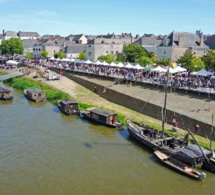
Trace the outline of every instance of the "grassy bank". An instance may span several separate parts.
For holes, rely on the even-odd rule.
[[[15,78],[10,81],[12,87],[22,90],[29,88],[37,88],[41,89],[46,93],[48,100],[54,104],[60,99],[65,99],[67,98],[76,99],[64,92],[60,91],[55,88],[36,80],[30,78],[22,77],[18,77],[20,78]],[[188,132],[185,130],[180,129],[177,133],[172,132],[171,128],[173,127],[169,125],[166,125],[167,131],[166,129],[166,133],[171,134],[177,137],[182,137]],[[127,119],[134,120],[134,118],[131,118],[130,113],[129,115],[128,111],[124,113],[121,113],[117,112],[118,116],[118,120],[123,123],[125,124]],[[205,148],[209,149],[209,141],[201,136],[195,135],[196,138],[201,146]],[[86,108],[93,107],[100,107],[95,104],[90,104],[76,100],[79,104],[79,109],[81,110],[85,110]],[[150,126],[151,127],[161,130],[161,125],[157,125],[157,124],[152,122],[140,120],[135,122],[139,122]],[[103,106],[101,108],[115,112],[116,112],[116,111],[108,109],[107,107]],[[134,115],[136,112],[131,110],[130,112],[134,112]],[[192,142],[194,140],[190,139],[191,143]],[[86,96],[86,98],[90,98],[88,97]],[[213,143],[213,147],[214,149],[214,145]]]

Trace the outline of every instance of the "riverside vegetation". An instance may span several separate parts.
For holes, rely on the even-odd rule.
[[[57,100],[62,99],[66,99],[68,98],[75,99],[68,94],[59,90],[55,89],[55,88],[36,80],[34,80],[30,78],[22,77],[18,77],[20,78],[14,78],[7,81],[13,87],[17,89],[23,90],[29,88],[38,88],[43,90],[46,94],[47,98],[51,103],[56,104]],[[84,110],[90,107],[100,107],[100,108],[109,110],[115,112],[114,110],[111,110],[104,106],[103,107],[83,102],[81,102],[76,99],[79,105],[79,110]],[[181,129],[176,133],[171,130],[172,126],[170,125],[166,125],[166,129],[165,132],[169,134],[173,135],[177,137],[179,136],[183,136],[188,132],[185,130]],[[203,147],[207,149],[211,149],[209,147],[209,140],[200,136],[196,135],[195,136],[199,144]],[[136,120],[136,122],[142,123],[148,125],[153,128],[155,128],[159,130],[161,130],[161,123],[159,126],[157,123],[153,123],[153,119],[151,117],[150,122],[146,120],[145,121],[141,120]],[[118,117],[118,121],[123,123],[125,125],[127,119],[134,120],[129,115],[125,113],[126,114],[118,113],[117,111]],[[7,74],[4,72],[0,71],[0,75],[3,74]],[[190,138],[190,141],[194,143],[194,139]],[[215,147],[214,144],[214,140],[212,144],[214,150]],[[129,110],[135,114],[136,112],[129,109]]]

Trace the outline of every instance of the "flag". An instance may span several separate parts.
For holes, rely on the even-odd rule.
[[[175,66],[171,60],[169,62],[169,66],[174,69],[175,67]]]

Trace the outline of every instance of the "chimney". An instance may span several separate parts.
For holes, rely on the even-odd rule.
[[[204,45],[204,37],[205,36],[201,35],[200,40],[200,46],[203,47]]]
[[[181,47],[183,46],[183,37],[184,36],[180,35],[178,37],[178,46]]]
[[[131,40],[131,44],[132,44],[134,40],[133,41],[133,36],[132,35],[130,36]]]
[[[137,39],[139,39],[139,35],[137,33],[136,38]]]
[[[5,34],[5,30],[3,30],[3,37]]]

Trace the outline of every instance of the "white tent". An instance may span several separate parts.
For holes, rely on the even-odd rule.
[[[168,66],[167,65],[166,70],[167,72],[169,68],[169,73],[172,74],[177,73],[177,71],[174,67],[174,69]]]
[[[116,65],[116,63],[112,62],[111,61],[110,66],[115,67]]]
[[[134,66],[129,63],[125,65],[125,68],[134,68]]]
[[[83,63],[85,64],[93,64],[93,62],[89,60],[88,60]]]
[[[101,65],[105,66],[109,66],[109,63],[108,63],[104,61],[104,62],[101,63]]]
[[[186,72],[187,70],[187,69],[180,67],[182,66],[178,66],[173,70],[177,70],[175,71],[179,73],[180,72]]]
[[[139,69],[137,70],[141,69],[144,69],[144,67],[143,67],[138,64],[137,63],[136,65],[132,67],[135,69]]]
[[[154,72],[167,72],[167,70],[159,66],[157,67],[152,69],[151,71]]]
[[[20,62],[17,62],[13,60],[10,60],[6,61],[6,64],[9,65],[16,65]]]
[[[101,63],[99,60],[95,62],[94,65],[101,65],[102,61]]]
[[[120,62],[121,63],[116,64],[116,67],[122,68],[123,66],[124,68],[124,64]]]
[[[196,75],[201,76],[209,76],[213,75],[213,72],[210,72],[205,70],[201,70],[197,72]]]

